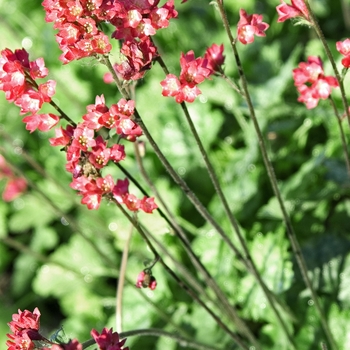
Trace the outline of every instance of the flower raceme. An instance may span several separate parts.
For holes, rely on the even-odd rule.
[[[203,58],[201,57],[195,58],[194,52],[191,50],[185,54],[181,53],[180,62],[181,70],[179,78],[172,74],[168,74],[164,80],[160,83],[162,87],[162,95],[174,97],[177,103],[188,102],[193,102],[197,96],[201,93],[197,86],[216,72],[219,72],[224,61],[223,50],[223,45],[214,44],[209,48],[207,49]]]
[[[262,22],[262,15],[254,14],[249,16],[244,9],[240,9],[240,19],[237,25],[237,37],[239,41],[243,44],[248,44],[254,42],[254,35],[261,36],[266,36],[265,32],[269,27],[268,23]]]
[[[33,312],[27,310],[23,311],[19,310],[17,314],[13,314],[12,321],[8,323],[11,331],[7,336],[10,339],[6,342],[7,350],[33,350],[37,349],[35,341],[40,341],[40,343],[49,346],[39,347],[43,350],[82,350],[83,346],[78,340],[74,339],[65,344],[63,343],[58,344],[53,342],[41,335],[39,331],[41,314],[38,308],[35,308]],[[123,347],[127,339],[120,340],[119,334],[111,329],[104,328],[100,335],[96,330],[92,329],[91,334],[97,345],[99,350],[129,350],[129,347]]]
[[[138,199],[127,191],[117,200],[112,193],[119,182],[115,185],[110,175],[103,177],[101,171],[110,162],[116,163],[126,158],[123,144],[118,143],[110,145],[100,136],[96,135],[101,128],[108,132],[113,129],[114,133],[118,135],[120,139],[125,139],[132,142],[142,135],[141,128],[133,121],[134,101],[122,99],[117,103],[108,108],[105,103],[104,97],[97,96],[94,104],[87,106],[87,113],[82,117],[83,121],[76,126],[68,125],[65,129],[61,127],[56,129],[56,137],[50,139],[51,146],[63,146],[67,154],[66,170],[72,173],[73,177],[71,187],[77,190],[82,197],[82,202],[90,209],[97,209],[103,197],[125,204],[130,211],[142,210],[147,213],[151,213],[157,206],[152,198]],[[14,103],[21,108],[21,114],[31,113],[22,119],[26,124],[26,128],[32,132],[37,129],[44,132],[49,130],[57,124],[60,119],[58,115],[37,113],[44,103],[49,103],[55,91],[55,81],[50,81],[37,85],[36,80],[47,76],[48,72],[43,59],[38,59],[30,62],[28,54],[24,49],[13,52],[7,48],[1,52],[0,63],[0,89],[4,91],[7,100]],[[6,200],[11,200],[27,188],[24,180],[15,178],[11,175],[11,181],[6,192]]]
[[[127,179],[123,180],[118,180],[115,185],[111,175],[102,176],[101,170],[111,162],[118,163],[126,158],[124,146],[118,143],[109,147],[107,142],[97,132],[103,128],[108,131],[113,129],[120,139],[126,139],[130,141],[134,141],[143,134],[140,128],[132,119],[134,111],[134,101],[122,99],[117,103],[108,108],[105,103],[104,96],[96,96],[95,104],[87,106],[87,112],[83,117],[83,122],[78,124],[74,129],[70,126],[65,129],[61,128],[56,130],[56,137],[49,140],[52,146],[64,146],[67,153],[67,159],[66,170],[72,173],[73,180],[70,186],[77,191],[82,197],[81,203],[86,205],[90,209],[98,209],[103,197],[125,205],[130,211],[136,211],[140,209],[147,213],[151,213],[157,206],[152,198],[144,197],[142,200],[129,193],[128,188],[129,183]]]
[[[110,52],[112,47],[107,36],[99,28],[101,23],[108,23],[114,27],[112,38],[124,41],[121,51],[124,58],[120,64],[116,64],[116,69],[125,80],[134,79],[139,79],[149,67],[152,61],[157,55],[156,49],[151,43],[149,37],[155,34],[158,29],[165,28],[169,25],[169,19],[178,17],[174,7],[174,0],[170,0],[158,8],[159,0],[149,0],[137,1],[133,0],[111,1],[92,0],[88,1],[79,0],[73,1],[66,1],[44,0],[42,4],[46,12],[46,22],[54,22],[54,28],[58,30],[56,38],[60,48],[63,52],[59,59],[65,64],[81,58],[98,54],[106,54]]]
[[[23,49],[12,51],[8,49],[1,50],[0,65],[0,90],[5,91],[5,96],[8,101],[13,103],[21,108],[20,115],[29,114],[22,119],[26,124],[26,129],[32,132],[37,129],[41,131],[47,131],[57,124],[59,120],[58,116],[50,113],[46,114],[42,114],[38,113],[44,103],[49,103],[55,92],[56,81],[50,80],[41,84],[37,84],[36,80],[44,78],[48,75],[48,70],[45,66],[44,61],[41,57],[34,61],[29,61],[29,54]]]
[[[309,109],[315,108],[317,106],[319,99],[327,99],[331,93],[331,89],[338,86],[338,82],[336,78],[332,76],[325,76],[324,73],[321,58],[313,56],[309,56],[307,62],[301,62],[297,68],[293,70],[293,75],[294,83],[300,95],[298,99],[299,102],[305,103],[306,107]]]

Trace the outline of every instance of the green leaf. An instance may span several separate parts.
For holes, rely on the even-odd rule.
[[[39,197],[34,194],[28,194],[22,197],[23,203],[23,207],[16,212],[12,215],[9,221],[9,227],[11,231],[19,232],[23,232],[31,228],[38,226],[43,226],[47,224],[57,216],[51,208],[43,199]]]

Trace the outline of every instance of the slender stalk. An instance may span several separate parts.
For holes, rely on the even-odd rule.
[[[213,312],[202,300],[197,294],[184,283],[170,267],[166,264],[157,251],[137,221],[129,215],[121,205],[115,200],[114,201],[115,203],[122,212],[127,219],[133,224],[135,228],[141,236],[145,241],[147,245],[156,258],[158,258],[160,263],[164,268],[184,291],[191,296],[191,298],[207,311],[220,327],[243,349],[250,349],[242,341],[238,335],[228,328],[226,324],[222,321],[220,317]],[[250,339],[257,348],[260,349],[259,345],[254,339]],[[249,336],[249,334],[246,335]]]
[[[337,109],[333,99],[330,94],[329,99],[336,117],[339,129],[343,150],[345,160],[348,174],[350,177],[350,161],[349,156],[346,139],[343,128],[342,123],[342,119]]]
[[[277,319],[281,325],[289,341],[293,346],[296,349],[295,343],[289,331],[287,326],[275,304],[276,298],[266,285],[261,276],[253,260],[237,220],[234,215],[223,192],[214,168],[205,149],[198,133],[187,108],[186,102],[180,103],[187,122],[203,159],[208,173],[216,193],[224,208],[224,210],[236,235],[237,236],[244,253],[244,259],[249,270],[253,275],[262,289]],[[157,61],[161,62],[161,67],[167,67],[160,56]],[[230,240],[225,233],[222,237],[226,243]]]
[[[139,151],[137,146],[135,146],[135,151],[136,159],[138,163],[140,171],[142,175],[164,208],[169,218],[170,224],[174,230],[175,233],[181,241],[185,250],[192,262],[196,269],[202,273],[205,278],[205,282],[214,292],[218,299],[222,304],[222,308],[224,312],[228,313],[229,317],[234,321],[238,319],[238,315],[236,310],[229,302],[226,296],[217,284],[215,280],[210,273],[202,263],[198,257],[194,252],[191,246],[191,244],[181,226],[177,223],[176,219],[149,177],[148,176],[146,171],[143,166],[142,160],[140,156]]]
[[[311,8],[308,0],[304,0],[305,3],[308,9],[310,21],[317,35],[322,43],[325,50],[327,56],[331,64],[337,80],[340,88],[342,101],[348,121],[350,127],[350,116],[349,105],[347,99],[346,93],[344,87],[343,81],[339,72],[337,68],[336,64],[325,37]]]
[[[122,255],[121,263],[119,271],[119,275],[117,287],[116,298],[116,330],[118,333],[122,332],[122,316],[123,304],[122,302],[123,298],[123,294],[125,279],[125,274],[127,266],[129,247],[133,229],[133,226],[131,225],[126,242],[125,243]]]
[[[176,334],[164,331],[164,330],[152,328],[147,329],[141,329],[123,332],[118,335],[121,339],[133,336],[145,336],[164,337],[174,339],[178,345],[187,349],[210,350],[221,350],[221,348],[210,346],[193,341],[182,337]],[[95,344],[94,338],[84,342],[83,345],[83,350]]]
[[[250,96],[247,82],[233,36],[230,27],[226,13],[223,4],[223,0],[217,0],[218,7],[223,21],[224,26],[230,41],[238,69],[241,81],[241,85],[244,92],[249,111],[249,113],[258,137],[259,145],[263,159],[273,191],[278,201],[286,228],[287,235],[291,244],[293,251],[304,281],[307,287],[310,291],[315,304],[316,309],[319,315],[323,329],[332,349],[337,349],[336,345],[328,324],[317,294],[308,275],[308,271],[306,263],[301,251],[301,249],[288,214],[280,191],[278,185],[276,176],[270,159],[267,153],[267,150],[263,136],[256,116],[254,107]]]

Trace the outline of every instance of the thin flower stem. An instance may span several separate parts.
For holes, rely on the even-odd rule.
[[[229,38],[236,62],[241,80],[241,85],[244,92],[250,115],[252,121],[258,137],[259,145],[263,159],[273,191],[278,201],[286,228],[287,235],[288,237],[302,276],[305,284],[310,291],[320,318],[322,326],[328,341],[333,349],[337,348],[322,308],[317,294],[308,275],[308,271],[306,263],[301,251],[301,249],[288,214],[280,191],[278,185],[276,176],[270,159],[268,155],[266,145],[256,116],[254,107],[250,96],[247,82],[236,46],[235,41],[232,35],[228,19],[223,4],[223,0],[217,0],[217,2],[226,32]]]
[[[339,128],[339,133],[340,131],[342,145],[348,174],[350,178],[350,160],[347,145],[346,139],[343,128],[342,123],[342,119],[335,104],[333,99],[330,94],[329,99],[336,117]]]
[[[275,304],[276,298],[266,285],[261,276],[256,266],[250,253],[244,237],[242,233],[238,222],[233,213],[223,192],[214,168],[205,149],[190,115],[185,102],[180,104],[183,111],[187,122],[203,159],[208,173],[217,195],[223,206],[232,227],[237,236],[244,253],[244,259],[246,267],[253,275],[262,289],[271,307],[282,327],[288,339],[296,350],[296,346],[294,340],[288,330],[287,326]],[[228,236],[224,232],[221,236],[225,242],[231,247],[231,242]],[[160,56],[158,60],[162,62],[161,66],[166,67]]]
[[[243,349],[249,350],[249,347],[243,343],[240,337],[226,326],[219,316],[214,313],[202,300],[191,288],[180,279],[177,275],[164,261],[158,253],[156,249],[141,227],[137,220],[130,216],[117,200],[113,200],[118,207],[126,218],[133,224],[135,228],[144,240],[150,250],[154,254],[155,258],[159,258],[159,262],[164,268],[184,291],[188,294],[202,307],[208,312],[222,329]]]
[[[133,225],[131,225],[126,242],[125,242],[123,251],[122,256],[121,263],[119,271],[119,275],[117,287],[116,298],[116,330],[118,333],[122,332],[122,320],[123,302],[122,304],[125,279],[125,274],[127,266],[129,247],[133,229]]]
[[[210,346],[208,345],[199,343],[182,337],[176,334],[164,331],[164,330],[152,328],[147,329],[141,329],[123,332],[118,335],[121,339],[133,336],[145,336],[164,337],[172,339],[176,341],[178,345],[187,349],[210,350],[222,350],[222,348]],[[83,345],[83,350],[95,344],[94,338],[84,342]]]
[[[331,64],[337,80],[339,84],[343,106],[345,110],[345,114],[346,114],[349,126],[350,126],[350,115],[349,106],[346,95],[342,78],[338,70],[333,56],[331,52],[326,39],[311,8],[308,0],[304,0],[308,10],[311,23],[317,35],[322,43],[325,50],[327,56]]]
[[[245,265],[249,266],[240,252],[226,235],[221,227],[210,214],[204,206],[182,178],[178,175],[160,149],[148,130],[136,108],[135,107],[134,114],[136,123],[140,126],[143,132],[157,156],[163,165],[175,182],[182,190],[197,210],[202,216],[205,219],[213,226],[235,254],[239,260],[241,260]],[[123,87],[112,66],[108,58],[104,56],[102,61],[110,71],[117,86],[120,92],[125,99],[131,99],[127,92]],[[260,349],[260,346],[252,332],[242,320],[237,315],[235,321],[238,327],[250,340],[257,349]],[[235,334],[230,331],[231,335]],[[232,313],[233,308],[231,308]],[[222,324],[221,319],[220,322]]]
[[[139,166],[140,171],[145,180],[149,185],[151,189],[156,196],[159,201],[164,208],[169,218],[169,223],[178,237],[181,241],[185,250],[192,262],[196,269],[202,273],[205,278],[205,282],[208,286],[212,288],[217,297],[221,302],[223,311],[227,313],[233,321],[238,318],[237,312],[227,299],[226,295],[222,291],[210,273],[202,263],[198,257],[194,252],[191,246],[191,244],[181,226],[177,223],[176,219],[149,177],[145,169],[137,146],[135,146],[135,152],[136,160]]]

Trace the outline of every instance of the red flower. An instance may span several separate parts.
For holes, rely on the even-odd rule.
[[[39,330],[40,324],[40,312],[38,308],[35,308],[33,312],[33,313],[27,310],[22,311],[18,309],[18,314],[13,314],[12,319],[12,321],[8,324],[11,330],[14,334],[16,334],[21,331],[26,329]]]
[[[223,44],[220,45],[220,46],[214,43],[212,46],[207,49],[205,53],[204,58],[208,61],[207,66],[209,68],[214,72],[215,71],[220,71],[220,66],[224,63],[225,57],[223,54],[223,50],[224,50]]]
[[[152,290],[156,289],[157,283],[155,278],[152,274],[151,270],[148,268],[139,273],[136,284],[137,289],[138,288],[149,288]]]
[[[307,62],[301,62],[297,68],[293,70],[294,83],[300,95],[297,101],[305,103],[305,104],[308,109],[311,109],[317,106],[319,99],[327,99],[331,93],[331,89],[334,87],[338,87],[338,82],[335,77],[329,76],[325,76],[323,71],[322,62],[320,58],[313,56],[309,56]]]
[[[123,347],[126,341],[126,339],[120,340],[119,335],[117,332],[113,332],[113,329],[107,330],[107,328],[103,328],[103,329],[100,335],[94,328],[91,332],[91,334],[94,339],[100,350],[129,350],[129,348],[127,347]]]
[[[240,9],[240,19],[237,25],[237,33],[238,39],[241,43],[246,44],[254,42],[254,35],[261,36],[266,36],[265,32],[269,27],[268,23],[262,22],[262,15],[257,14],[249,15],[247,13],[244,9]]]
[[[288,19],[296,17],[302,17],[307,20],[309,20],[309,15],[308,10],[304,2],[304,0],[292,0],[292,5],[290,5],[286,4],[283,0],[281,0],[281,4],[276,7],[279,16],[278,21],[279,22],[283,22],[287,20]]]
[[[346,56],[341,60],[342,64],[345,68],[349,68],[350,66],[350,39],[346,39],[342,42],[340,41],[336,43],[336,47],[339,52],[343,55]]]

